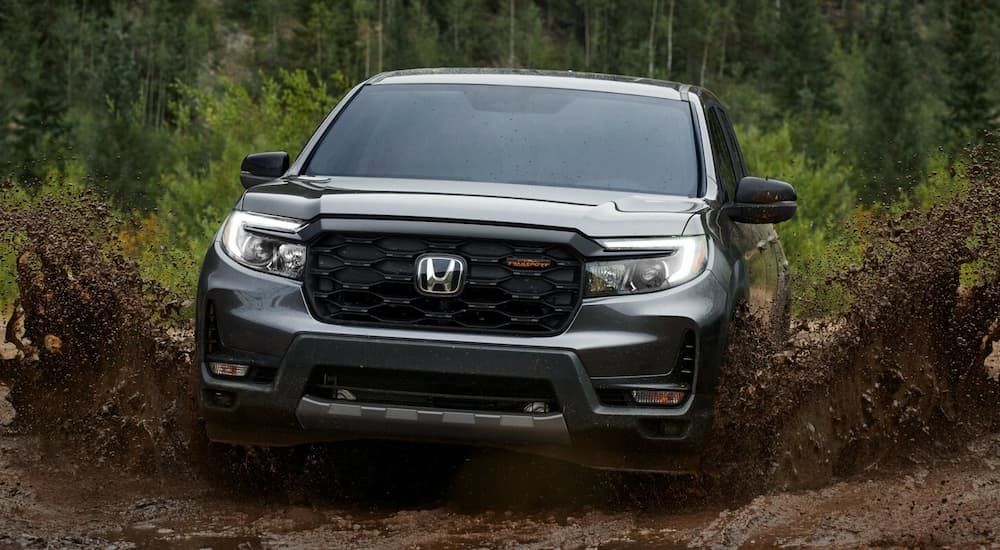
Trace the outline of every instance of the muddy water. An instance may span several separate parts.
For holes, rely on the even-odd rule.
[[[555,487],[553,483],[539,483],[519,502],[503,501],[511,495],[484,489],[476,493],[476,502],[449,494],[455,484],[447,482],[415,502],[413,492],[402,486],[392,494],[371,493],[352,499],[323,487],[287,492],[234,490],[221,483],[147,475],[79,462],[40,437],[0,434],[0,547],[113,548],[249,548],[272,547],[315,548],[599,548],[778,546],[976,546],[995,542],[1000,532],[1000,442],[995,435],[970,440],[961,453],[921,455],[907,466],[878,467],[814,490],[768,493],[746,502],[711,496],[648,507],[625,505],[587,495],[580,499],[554,498],[538,505],[535,493]],[[488,488],[490,479],[481,472],[458,472],[457,476],[471,476],[468,481]],[[423,476],[427,467],[409,467],[394,475]],[[486,462],[494,464],[507,458],[494,456]],[[569,470],[585,479],[591,475]]]
[[[280,546],[434,547],[507,546],[547,547],[816,544],[971,544],[995,540],[1000,512],[998,460],[998,385],[986,363],[1000,331],[1000,231],[983,221],[1000,219],[1000,175],[995,158],[984,153],[970,170],[969,192],[948,205],[883,220],[861,230],[869,245],[861,263],[829,279],[850,307],[834,318],[797,322],[786,341],[748,315],[738,315],[717,407],[716,444],[705,451],[704,475],[696,479],[599,473],[564,464],[492,451],[374,444],[329,446],[276,451],[220,449],[206,445],[192,399],[191,329],[177,314],[182,299],[140,276],[136,265],[114,252],[115,224],[102,202],[90,196],[4,213],[0,236],[18,247],[19,306],[0,360],[0,380],[11,388],[0,409],[18,412],[0,434],[0,545],[233,547]],[[974,265],[981,277],[969,288],[959,286],[962,266]]]

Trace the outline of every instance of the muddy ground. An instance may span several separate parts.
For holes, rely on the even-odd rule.
[[[624,504],[608,495],[598,474],[566,465],[525,460],[498,452],[460,461],[458,467],[436,490],[416,495],[404,480],[426,475],[428,463],[392,469],[398,485],[390,490],[346,497],[320,488],[300,489],[298,493],[266,492],[245,493],[221,483],[132,474],[88,463],[63,454],[37,436],[0,434],[0,548],[44,547],[173,548],[591,548],[781,546],[971,546],[995,544],[1000,538],[1000,436],[975,439],[960,453],[949,456],[909,457],[910,465],[883,470],[877,464],[863,474],[836,481],[820,490],[772,493],[744,502],[729,502],[705,495],[645,508],[639,503]],[[520,469],[519,479],[530,484],[516,487],[496,487],[493,475],[507,467]],[[451,458],[466,455],[459,449],[438,450]],[[650,491],[640,480],[632,479],[636,492]],[[555,480],[546,475],[555,468],[563,471]]]

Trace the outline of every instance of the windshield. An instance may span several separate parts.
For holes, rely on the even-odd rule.
[[[547,88],[481,85],[394,84],[367,86],[343,109],[316,147],[303,173],[310,175],[403,178],[512,183],[621,190],[635,192],[695,196],[698,188],[697,154],[691,112],[687,102],[612,93]]]

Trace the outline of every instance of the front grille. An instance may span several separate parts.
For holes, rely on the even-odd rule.
[[[521,413],[529,404],[546,403],[546,412],[556,412],[560,408],[551,385],[546,380],[464,374],[450,374],[353,367],[326,367],[316,367],[312,374],[306,391],[307,395],[327,399],[341,399],[348,395],[359,403],[364,403],[445,409]]]
[[[324,235],[310,246],[308,269],[305,280],[306,293],[315,314],[324,322],[541,335],[558,333],[566,329],[581,299],[582,262],[570,248],[562,245],[477,239],[345,233]],[[468,279],[462,292],[454,297],[429,297],[418,292],[414,283],[417,258],[426,253],[441,253],[462,256],[468,264]],[[524,266],[512,268],[508,263]]]

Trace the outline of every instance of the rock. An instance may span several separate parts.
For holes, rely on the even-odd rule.
[[[44,348],[50,353],[61,354],[62,340],[57,336],[51,334],[47,334],[44,338]]]
[[[992,354],[985,359],[985,367],[990,377],[995,380],[1000,379],[1000,346],[995,346]]]
[[[19,352],[17,348],[14,344],[8,342],[0,343],[0,360],[12,360],[17,358]]]
[[[16,412],[13,406],[8,399],[9,393],[9,389],[7,386],[0,384],[0,426],[9,426],[14,420],[16,416]]]

